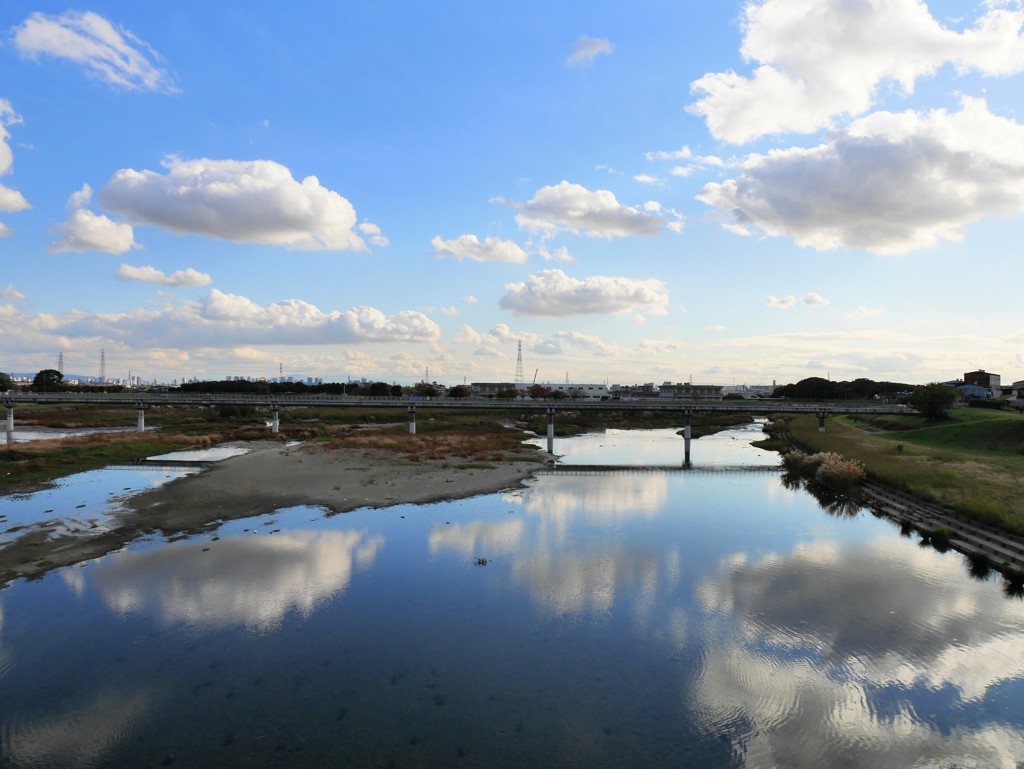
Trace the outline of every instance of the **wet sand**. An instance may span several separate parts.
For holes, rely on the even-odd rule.
[[[166,533],[192,529],[210,521],[257,515],[294,505],[322,506],[335,513],[365,507],[377,508],[402,503],[421,503],[479,495],[514,487],[538,469],[550,456],[538,451],[536,461],[471,463],[461,458],[413,461],[391,455],[328,449],[309,444],[288,447],[275,443],[253,445],[250,453],[220,461],[202,473],[178,479],[159,488],[133,496],[126,502],[139,521],[148,521]]]
[[[299,505],[319,506],[333,513],[407,503],[422,503],[473,496],[516,487],[553,457],[538,450],[535,461],[473,463],[461,458],[413,461],[395,455],[344,449],[327,449],[309,444],[288,447],[276,442],[247,444],[251,452],[217,462],[203,472],[180,478],[152,490],[127,497],[112,529],[97,535],[67,534],[55,537],[45,530],[26,531],[18,540],[0,548],[0,586],[20,577],[35,578],[52,569],[88,560],[120,548],[143,534],[157,531],[169,536],[213,529],[222,521],[270,513],[281,508]]]

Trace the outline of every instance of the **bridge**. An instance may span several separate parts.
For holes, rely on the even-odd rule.
[[[713,401],[660,398],[613,400],[534,400],[529,398],[509,400],[470,398],[380,397],[347,395],[194,393],[163,393],[155,392],[99,393],[63,392],[47,393],[10,391],[2,396],[7,410],[7,445],[13,444],[15,406],[19,404],[71,404],[120,405],[137,409],[137,431],[145,430],[145,409],[154,406],[202,406],[240,405],[268,409],[272,413],[271,431],[279,432],[279,413],[284,408],[344,408],[405,409],[409,416],[409,434],[416,433],[416,414],[419,409],[459,409],[544,412],[548,416],[547,437],[548,452],[553,453],[555,415],[557,411],[674,412],[680,414],[684,421],[685,463],[690,462],[691,416],[696,413],[747,413],[761,415],[782,413],[815,414],[819,421],[819,431],[824,432],[826,417],[842,414],[917,414],[915,410],[903,405],[858,402],[844,403],[791,402],[775,400]]]

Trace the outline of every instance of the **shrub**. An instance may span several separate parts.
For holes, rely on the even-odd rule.
[[[866,474],[862,464],[859,460],[845,458],[836,453],[829,452],[816,455],[821,458],[814,475],[815,480],[833,489],[843,491],[849,491],[858,483],[863,480]]]

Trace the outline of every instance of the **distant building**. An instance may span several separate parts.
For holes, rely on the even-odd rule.
[[[714,385],[695,385],[691,383],[675,383],[665,382],[659,389],[658,394],[660,398],[665,398],[689,400],[721,400],[723,396],[723,387]]]
[[[472,396],[475,396],[492,398],[500,392],[517,391],[517,384],[510,382],[475,382],[470,384]],[[523,387],[519,389],[525,389],[525,385]]]
[[[544,384],[543,386],[553,392],[561,393],[564,397],[580,399],[580,398],[595,399],[607,398],[609,394],[607,386],[603,384],[576,384],[567,383],[563,384]]]
[[[636,384],[632,385],[623,385],[615,384],[610,387],[610,394],[614,397],[624,400],[654,398],[658,397],[658,387],[652,382],[640,385]]]
[[[989,373],[979,369],[978,371],[970,372],[964,374],[963,380],[965,384],[977,386],[992,389],[996,389],[1001,387],[1001,375]]]

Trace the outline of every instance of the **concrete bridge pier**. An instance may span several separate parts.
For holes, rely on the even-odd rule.
[[[409,416],[409,435],[416,435],[416,406],[408,406]]]
[[[818,432],[823,433],[825,432],[825,421],[828,413],[823,410],[818,412]]]
[[[147,408],[146,404],[140,401],[136,404],[137,412],[137,432],[145,432],[145,409]]]
[[[547,451],[549,454],[553,454],[554,440],[554,420],[555,410],[552,406],[547,409],[548,422],[547,429]]]
[[[6,423],[6,442],[7,446],[12,446],[14,442],[14,407],[13,403],[8,401],[5,404],[7,408]]]
[[[689,467],[691,464],[691,424],[692,410],[687,408],[684,412],[685,421],[684,424],[684,467]]]
[[[278,404],[271,404],[272,412],[272,419],[271,428],[272,434],[278,434],[280,429],[279,408]]]

